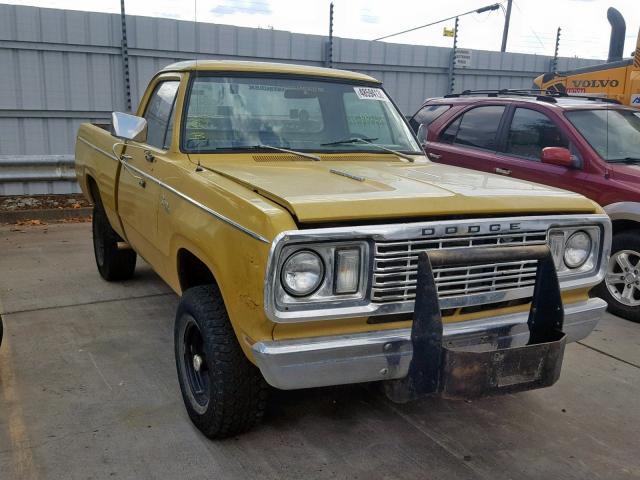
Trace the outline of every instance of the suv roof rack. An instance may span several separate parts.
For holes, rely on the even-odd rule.
[[[574,98],[592,101],[598,101],[606,103],[621,104],[618,100],[598,96],[576,95],[570,95],[565,92],[561,92],[549,90],[535,89],[496,89],[494,90],[465,90],[459,93],[449,94],[445,95],[444,98],[457,98],[465,96],[485,95],[489,97],[512,96],[535,97],[536,100],[552,103],[557,103],[557,98]]]

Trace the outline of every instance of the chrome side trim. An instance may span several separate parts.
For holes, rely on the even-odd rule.
[[[134,166],[130,163],[126,163],[126,167],[134,171],[146,179],[155,183],[165,189],[209,214],[219,220],[248,235],[257,240],[267,244],[271,242],[261,235],[243,226],[192,198]],[[120,162],[118,158],[94,145],[82,137],[78,137],[78,139],[92,148],[115,161]]]
[[[604,277],[611,244],[611,223],[609,217],[603,214],[570,215],[491,218],[361,226],[284,231],[275,238],[271,247],[265,280],[264,305],[266,316],[275,323],[289,323],[413,312],[414,301],[381,303],[373,302],[369,298],[356,304],[352,301],[336,300],[302,306],[289,306],[288,310],[279,309],[275,299],[275,294],[280,254],[285,246],[293,244],[311,244],[319,242],[368,240],[372,242],[402,240],[420,238],[440,238],[454,239],[468,234],[470,227],[477,234],[502,233],[501,227],[506,234],[516,225],[518,233],[584,226],[598,226],[601,231],[594,271],[576,275],[559,275],[561,290],[565,291],[591,287],[600,283]],[[478,295],[440,298],[440,306],[445,309],[500,302],[532,296],[533,286],[510,290],[489,292]]]
[[[268,383],[279,389],[296,389],[394,379],[406,376],[413,353],[410,328],[343,335],[255,343],[252,348],[256,363]],[[530,337],[527,324],[529,312],[484,318],[480,320],[444,325],[444,341],[449,347],[483,351],[525,345]],[[582,302],[566,305],[563,331],[567,334],[567,342],[579,341],[589,335],[606,310],[606,302],[596,297]]]
[[[111,153],[104,150],[98,147],[90,142],[86,139],[82,137],[78,137],[77,140],[80,141],[88,146],[93,149],[114,161],[119,162],[119,159]]]

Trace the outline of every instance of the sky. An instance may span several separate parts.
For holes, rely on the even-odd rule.
[[[610,29],[606,16],[607,7],[612,6],[620,10],[627,23],[624,56],[629,56],[634,49],[640,25],[640,0],[514,0],[507,50],[513,52],[553,55],[557,28],[562,27],[559,56],[605,59],[608,52]],[[127,14],[170,18],[192,21],[283,30],[300,33],[328,35],[330,0],[126,0]],[[334,36],[361,39],[373,39],[476,9],[496,2],[491,0],[334,0]],[[500,49],[504,19],[503,9],[486,13],[473,13],[460,18],[458,47],[496,51]],[[120,13],[120,0],[0,0],[4,3],[54,8]],[[443,27],[454,28],[452,20],[385,40],[389,42],[451,47],[453,38],[443,36]]]

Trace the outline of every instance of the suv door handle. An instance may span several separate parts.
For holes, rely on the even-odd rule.
[[[494,169],[495,173],[502,175],[511,175],[511,170],[498,167],[497,167]]]
[[[144,153],[145,158],[147,162],[153,162],[155,158],[151,151],[147,150],[145,150]]]
[[[441,158],[442,156],[441,154],[437,154],[432,152],[428,152],[427,155],[430,159],[435,160],[437,160]]]

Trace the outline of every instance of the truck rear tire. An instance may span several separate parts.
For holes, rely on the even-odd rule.
[[[247,359],[239,344],[231,324],[218,287],[214,285],[195,286],[185,291],[180,301],[176,315],[174,334],[175,355],[178,378],[186,410],[195,426],[207,437],[218,439],[233,436],[249,430],[261,420],[266,406],[268,387],[258,368]]]
[[[613,235],[611,255],[608,265],[605,280],[599,285],[593,289],[593,294],[607,301],[609,312],[633,322],[640,322],[640,230],[627,230]]]
[[[93,210],[92,224],[94,252],[97,267],[100,274],[104,280],[111,281],[117,281],[130,279],[134,274],[137,256],[136,252],[130,248],[124,249],[118,249],[118,242],[123,241],[111,226],[104,210],[101,204],[95,203]]]

